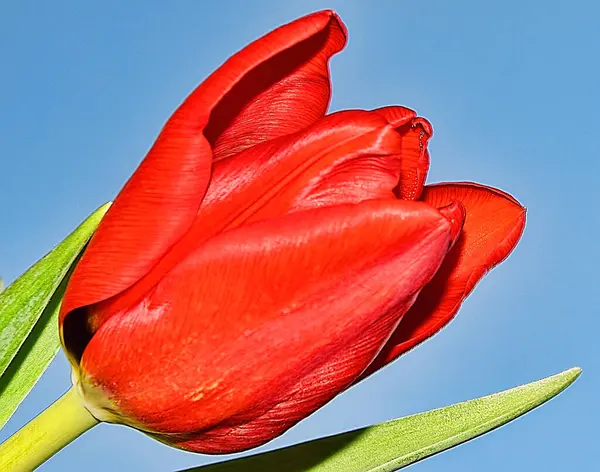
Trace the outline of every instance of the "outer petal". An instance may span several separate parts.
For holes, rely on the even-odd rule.
[[[232,57],[194,92],[200,102],[220,102],[215,107],[205,134],[213,145],[215,160],[226,158],[258,143],[298,131],[315,122],[323,116],[327,110],[331,94],[328,64],[330,57],[342,49],[346,42],[346,28],[334,12],[328,10],[311,14],[279,28],[253,43]]]
[[[303,129],[321,118],[327,109],[330,93],[328,59],[345,45],[345,27],[332,11],[322,11],[302,18],[277,29],[251,44],[232,57],[193,92],[170,118],[147,156],[120,193],[98,229],[71,279],[61,311],[60,322],[61,328],[69,311],[108,299],[128,288],[146,274],[187,231],[195,217],[208,184],[213,158],[221,159],[255,144]]]
[[[157,434],[162,440],[201,452],[230,452],[252,447],[272,439],[331,399],[353,381],[369,365],[423,285],[430,280],[446,254],[453,225],[435,209],[424,203],[382,200],[302,212],[244,226],[217,235],[175,268],[136,308],[110,318],[93,336],[82,357],[83,385],[86,398],[95,398],[94,392],[104,392],[111,407],[124,417],[118,420]]]
[[[404,168],[405,137],[395,129],[397,120],[392,119],[392,125],[380,113],[363,111],[344,111],[327,116],[314,125],[298,133],[257,145],[231,158],[215,163],[211,183],[193,226],[186,234],[152,270],[149,274],[130,290],[111,300],[98,313],[92,325],[99,326],[111,314],[134,304],[149,290],[176,264],[209,238],[222,231],[253,221],[274,218],[292,212],[346,203],[355,203],[372,199],[395,199],[394,190],[397,186]]]
[[[467,211],[462,233],[434,278],[423,290],[417,300],[366,374],[367,375],[380,368],[439,331],[455,316],[463,301],[471,292],[479,280],[490,270],[505,259],[518,243],[525,226],[525,208],[511,196],[499,190],[473,183],[450,183],[426,186],[422,197],[424,201],[436,207],[441,207],[453,201],[460,201]]]

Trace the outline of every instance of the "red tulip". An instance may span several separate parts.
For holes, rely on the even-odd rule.
[[[70,281],[60,315],[61,340],[74,369],[75,383],[89,410],[100,420],[128,424],[176,447],[198,452],[227,453],[254,447],[276,437],[356,382],[440,330],[453,316],[480,278],[509,254],[518,241],[525,223],[525,210],[514,198],[498,190],[469,182],[423,186],[429,165],[427,143],[433,132],[429,123],[409,109],[397,106],[368,111],[357,110],[326,114],[330,97],[329,58],[344,47],[347,30],[332,11],[322,11],[280,27],[234,55],[193,92],[168,121],[149,153],[119,194],[87,248]]]

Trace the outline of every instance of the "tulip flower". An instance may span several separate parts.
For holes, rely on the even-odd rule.
[[[321,11],[278,28],[231,57],[188,96],[165,125],[152,148],[117,197],[87,247],[70,280],[60,314],[60,336],[73,370],[74,383],[88,410],[99,420],[129,425],[177,448],[206,453],[231,453],[260,445],[279,435],[356,383],[439,331],[454,317],[463,301],[486,272],[505,259],[518,242],[525,224],[525,210],[514,198],[500,190],[472,183],[425,184],[429,163],[428,142],[433,133],[430,123],[408,108],[393,106],[371,110],[350,110],[327,114],[330,97],[329,59],[346,45],[346,28],[332,11]]]

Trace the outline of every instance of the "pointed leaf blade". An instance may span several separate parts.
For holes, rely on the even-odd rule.
[[[24,273],[0,294],[0,428],[5,424],[45,370],[58,351],[60,344],[58,336],[57,317],[66,284],[66,276],[85,245],[108,209],[108,204],[97,210],[56,247]]]
[[[580,368],[573,368],[556,375],[525,385],[491,395],[395,420],[378,425],[312,441],[269,452],[188,470],[188,472],[272,472],[284,470],[290,472],[392,472],[480,436],[521,416],[556,396],[577,379],[581,372]]]

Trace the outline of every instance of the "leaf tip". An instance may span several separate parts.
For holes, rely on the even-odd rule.
[[[568,375],[568,377],[572,378],[571,383],[575,381],[582,373],[583,369],[577,366],[564,371],[564,374]]]
[[[104,214],[106,213],[112,204],[114,202],[110,201],[109,201],[98,208],[95,213]]]
[[[555,395],[561,392],[567,388],[576,381],[581,374],[583,370],[579,367],[573,367],[571,368],[547,378],[556,386],[556,391]]]

